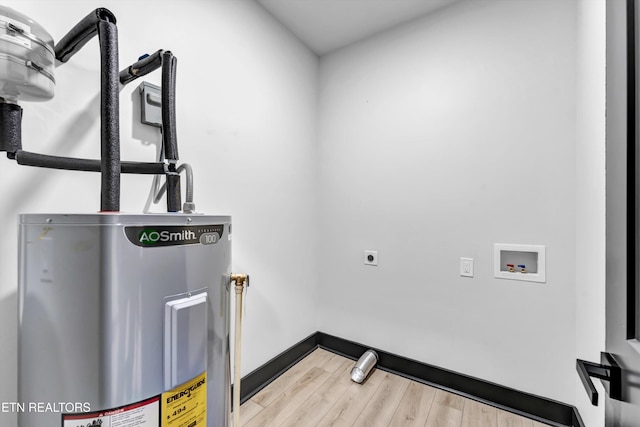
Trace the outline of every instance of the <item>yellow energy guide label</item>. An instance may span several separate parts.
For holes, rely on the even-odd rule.
[[[160,399],[161,403],[161,427],[206,427],[206,406],[207,402],[206,381],[206,371],[197,377],[173,389],[162,394]]]

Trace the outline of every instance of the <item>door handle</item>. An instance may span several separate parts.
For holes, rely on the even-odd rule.
[[[617,400],[622,400],[622,388],[621,369],[619,365],[615,360],[612,354],[603,352],[601,354],[601,363],[599,364],[578,359],[576,365],[577,372],[590,398],[592,405],[598,406],[598,394],[590,377],[598,378],[603,381],[608,381],[608,385],[603,382],[603,386],[607,389],[610,398]]]

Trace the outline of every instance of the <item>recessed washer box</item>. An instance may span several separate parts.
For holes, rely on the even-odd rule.
[[[541,245],[507,244],[497,243],[494,246],[494,277],[504,279],[538,282],[542,283],[546,283],[545,256],[545,246]]]

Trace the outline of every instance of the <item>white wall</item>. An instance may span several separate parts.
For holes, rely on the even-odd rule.
[[[4,3],[38,20],[57,40],[85,14],[97,6],[109,7],[118,18],[122,68],[143,53],[168,48],[178,56],[178,133],[181,157],[196,169],[196,202],[200,212],[234,215],[234,270],[252,274],[244,333],[243,375],[317,329],[487,380],[578,405],[588,425],[600,425],[601,410],[589,408],[575,374],[575,357],[594,358],[603,336],[600,280],[604,274],[604,189],[602,8],[599,0],[463,1],[412,23],[318,59],[251,1],[167,1],[10,0]],[[0,250],[0,401],[16,400],[16,215],[20,212],[94,212],[99,208],[98,175],[31,169],[1,159]],[[93,41],[66,65],[57,69],[57,98],[45,104],[24,103],[24,149],[72,156],[97,157],[99,142],[97,39]],[[547,246],[547,284],[493,279],[494,242],[543,244]],[[151,160],[160,140],[157,130],[138,125],[137,81],[121,93],[123,159]],[[151,178],[124,176],[122,210],[139,213],[146,204]],[[459,257],[475,258],[475,278],[458,277]],[[379,267],[365,267],[362,262],[364,248],[379,250]],[[0,425],[11,425],[10,415],[0,413]],[[159,83],[159,71],[145,79]]]
[[[606,262],[605,243],[605,76],[605,42],[606,24],[605,2],[598,0],[579,0],[578,5],[577,96],[576,187],[576,357],[595,362],[600,361],[600,352],[605,349],[605,266]],[[583,385],[576,374],[575,379],[576,396],[575,403],[587,426],[604,426],[604,403],[595,408],[590,402]],[[604,391],[599,381],[594,381],[600,392]]]
[[[575,399],[575,315],[576,64],[576,0],[498,1],[463,1],[417,21],[323,57],[320,66],[319,146],[322,230],[320,245],[322,257],[319,330],[438,366],[569,403]],[[493,243],[546,244],[547,256],[547,282],[542,284],[493,278]],[[475,258],[475,278],[461,278],[458,274],[460,256]],[[379,267],[363,266],[364,249],[379,250]]]
[[[249,294],[244,336],[244,375],[294,343],[316,331],[315,310],[317,276],[316,245],[316,148],[317,58],[252,1],[222,0],[207,2],[196,0],[173,1],[9,0],[2,3],[38,20],[57,41],[88,12],[100,6],[108,7],[118,18],[121,69],[134,62],[143,52],[152,53],[159,48],[172,50],[178,59],[177,90],[177,127],[181,159],[191,163],[195,170],[195,199],[199,212],[233,215],[233,269],[251,274],[253,281]],[[3,157],[0,161],[0,235],[0,343],[0,402],[16,401],[17,258],[17,215],[21,212],[96,212],[99,208],[99,175],[22,168]],[[99,61],[97,37],[65,65],[56,69],[56,97],[48,103],[24,103],[23,146],[27,150],[61,155],[99,157]],[[153,161],[160,138],[158,130],[139,125],[137,82],[121,91],[121,138],[123,159]],[[122,210],[136,213],[144,209],[152,178],[123,176]],[[161,74],[158,70],[144,79],[159,84]],[[0,425],[14,425],[7,414],[0,414]]]

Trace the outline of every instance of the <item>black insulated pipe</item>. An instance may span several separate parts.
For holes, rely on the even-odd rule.
[[[181,209],[181,201],[180,180],[180,176],[178,172],[169,172],[166,174],[167,202],[167,212],[179,212]]]
[[[90,13],[71,29],[55,46],[56,57],[60,62],[65,63],[76,53],[94,36],[98,33],[101,61],[101,206],[101,211],[119,211],[120,199],[120,175],[121,171],[120,158],[119,123],[119,78],[117,29],[115,16],[108,10],[104,8],[99,8]]]
[[[178,154],[176,124],[175,98],[177,58],[169,51],[165,51],[162,56],[162,85],[161,90],[162,112],[162,128],[164,151],[165,157],[169,162],[179,160]]]
[[[93,172],[101,172],[101,161],[92,159],[71,158],[47,155],[18,150],[15,154],[15,159],[19,165],[48,168],[53,169],[78,171]],[[121,172],[127,174],[140,174],[165,175],[165,163],[125,162],[121,162]]]
[[[7,157],[11,159],[15,158],[15,153],[21,149],[21,129],[22,109],[18,104],[0,103],[0,152],[7,152]]]
[[[100,44],[101,62],[101,179],[101,211],[119,211],[120,199],[120,175],[121,171],[120,162],[119,115],[119,72],[117,26],[113,23],[105,20],[98,23],[98,31]]]
[[[89,14],[66,34],[54,48],[57,59],[62,63],[66,62],[97,34],[99,38],[101,61],[101,158],[99,162],[95,160],[70,158],[38,154],[21,150],[21,122],[22,110],[18,105],[0,103],[0,151],[6,151],[9,158],[14,158],[22,165],[68,170],[101,171],[101,211],[119,211],[120,199],[120,173],[153,174],[166,174],[167,204],[168,212],[179,212],[181,203],[180,177],[176,167],[178,156],[176,129],[175,95],[177,60],[170,51],[159,50],[152,55],[144,57],[126,69],[120,72],[118,68],[118,37],[115,17],[108,9],[100,8]],[[126,84],[158,68],[162,65],[162,132],[164,156],[168,163],[155,163],[121,162],[120,155],[119,120],[119,83]]]
[[[161,87],[162,144],[165,158],[169,163],[166,177],[167,199],[167,212],[180,212],[181,200],[180,180],[179,174],[176,170],[176,163],[179,158],[178,154],[176,124],[176,111],[175,106],[177,58],[169,51],[159,50],[153,54],[143,58],[120,72],[119,76],[120,82],[125,85],[136,79],[162,66]]]
[[[104,21],[116,24],[116,19],[112,12],[104,8],[98,8],[90,13],[77,24],[56,44],[54,48],[56,59],[63,63],[65,63],[83,47],[89,40],[95,36],[98,30],[98,23]]]
[[[138,61],[120,72],[119,79],[122,84],[127,84],[134,80],[151,72],[162,66],[161,101],[162,132],[164,155],[167,160],[173,163],[179,159],[177,146],[176,115],[175,106],[177,58],[169,51],[158,50],[157,52]]]
[[[135,63],[120,72],[119,76],[120,82],[124,85],[161,67],[162,65],[162,56],[163,50],[159,50],[151,55],[141,58]]]
[[[169,171],[166,176],[167,184],[167,212],[180,212],[181,206],[180,177],[176,170],[176,163],[179,158],[177,144],[176,119],[175,99],[176,87],[176,79],[177,59],[169,50],[162,53],[162,76],[161,97],[162,133],[164,153],[165,158],[169,163]]]

